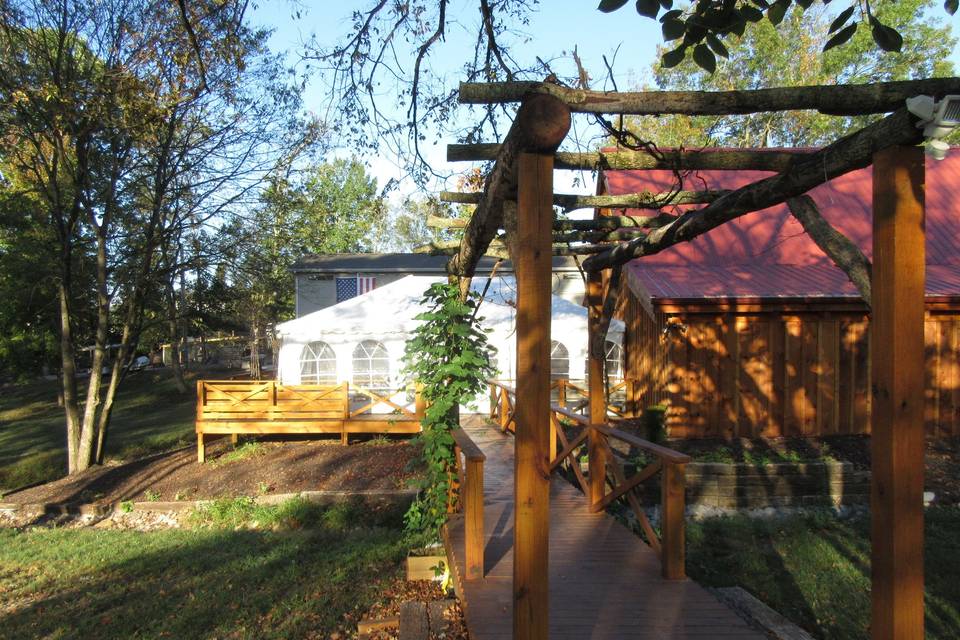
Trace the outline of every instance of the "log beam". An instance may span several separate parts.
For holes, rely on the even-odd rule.
[[[574,194],[553,194],[553,203],[567,211],[588,208],[631,209],[659,209],[667,206],[678,205],[703,204],[710,203],[729,192],[725,190],[709,190],[707,191],[684,191],[661,193],[645,192],[628,194],[595,196]],[[482,195],[477,192],[454,192],[442,191],[439,196],[442,202],[465,204],[478,204]],[[428,221],[428,226],[437,218],[432,216]],[[460,219],[439,218],[442,220],[456,221]]]
[[[785,202],[789,198],[796,197],[833,178],[870,165],[876,152],[895,145],[910,146],[922,142],[922,132],[915,127],[915,118],[904,107],[887,117],[837,141],[797,162],[790,170],[755,182],[733,191],[702,208],[684,213],[675,222],[651,231],[647,236],[620,245],[584,260],[583,267],[587,270],[597,270],[623,264],[633,259],[656,253],[679,243],[688,241],[740,216]]]
[[[690,91],[602,92],[570,88],[548,83],[530,82],[460,83],[459,102],[467,104],[494,104],[514,102],[531,93],[551,95],[566,104],[572,112],[604,114],[645,115],[679,114],[692,115],[731,115],[794,110],[814,110],[833,115],[859,115],[891,112],[903,106],[906,99],[923,93],[937,97],[960,93],[960,78],[952,77],[847,85],[823,85],[712,92]]]
[[[448,273],[460,279],[461,291],[465,293],[477,264],[502,225],[504,200],[517,192],[517,157],[523,152],[554,155],[570,128],[570,110],[558,100],[546,94],[540,94],[523,101],[512,125],[497,153],[495,166],[486,179],[481,199],[473,215],[465,228],[459,251],[451,259],[448,265]]]
[[[677,216],[666,214],[660,214],[655,216],[605,216],[589,219],[578,219],[554,218],[553,227],[554,232],[576,232],[615,231],[648,227],[675,220]],[[436,216],[429,216],[426,223],[428,227],[442,229],[462,229],[466,227],[468,220],[460,218],[447,218]]]
[[[654,169],[673,170],[756,170],[778,172],[786,170],[796,161],[810,155],[810,151],[802,150],[781,151],[765,150],[725,150],[712,149],[694,150],[661,150],[659,157],[643,151],[585,152],[560,152],[555,154],[554,161],[556,169],[585,170],[609,169],[622,170]],[[467,161],[489,161],[498,159],[501,145],[494,143],[450,144],[447,148],[447,158],[448,162]]]
[[[843,271],[858,290],[867,305],[871,305],[871,263],[857,245],[838,231],[823,218],[816,204],[810,196],[805,195],[787,200],[787,204],[792,214],[801,224],[806,232],[822,251]]]

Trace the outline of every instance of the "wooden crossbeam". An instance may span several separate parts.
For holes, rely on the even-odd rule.
[[[555,169],[562,169],[591,171],[601,169],[627,170],[650,169],[675,170],[754,170],[778,172],[786,170],[797,160],[811,154],[808,150],[775,151],[769,150],[720,150],[714,149],[692,150],[664,150],[658,157],[646,152],[625,150],[610,152],[557,152],[554,157]],[[448,162],[467,161],[489,161],[497,159],[502,146],[495,143],[479,143],[475,144],[450,144],[447,148],[447,158]]]
[[[960,78],[952,77],[874,83],[868,84],[819,85],[711,92],[693,91],[600,92],[565,87],[550,83],[532,82],[460,83],[459,102],[467,104],[491,104],[516,102],[532,94],[550,95],[563,102],[572,112],[604,114],[645,115],[681,114],[690,115],[734,115],[776,111],[815,110],[828,114],[849,116],[890,112],[902,107],[906,99],[921,94],[937,96],[960,93]]]
[[[598,208],[621,209],[629,208],[640,209],[657,209],[673,205],[706,204],[729,192],[725,190],[706,190],[704,191],[682,191],[658,193],[654,192],[644,192],[614,195],[605,195],[553,194],[553,203],[567,211],[588,208]],[[481,198],[481,194],[477,192],[456,192],[442,191],[439,198],[443,202],[463,204],[477,204]],[[454,228],[466,226],[466,220],[461,218],[453,219],[430,217],[427,226],[441,226],[445,228]],[[628,224],[622,226],[636,226]]]

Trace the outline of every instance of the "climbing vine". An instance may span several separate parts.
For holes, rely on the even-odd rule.
[[[459,406],[472,401],[485,388],[485,379],[493,374],[491,359],[496,350],[489,343],[476,315],[481,297],[473,291],[462,301],[457,284],[437,283],[428,288],[420,303],[429,309],[416,317],[422,321],[407,344],[403,360],[405,375],[419,382],[427,407],[422,422],[422,455],[426,470],[419,495],[406,514],[407,530],[435,534],[445,521],[450,483],[450,473],[455,464],[451,431],[459,426]]]

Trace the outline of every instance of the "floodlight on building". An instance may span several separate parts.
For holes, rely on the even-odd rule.
[[[916,126],[922,129],[927,141],[926,150],[929,155],[938,160],[944,159],[950,147],[942,138],[949,134],[953,129],[960,125],[960,95],[949,95],[937,102],[932,96],[921,95],[906,99],[906,105],[909,111],[920,119]]]

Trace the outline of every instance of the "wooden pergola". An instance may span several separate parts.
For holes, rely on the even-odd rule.
[[[476,203],[459,244],[435,245],[432,250],[451,254],[449,270],[465,292],[480,258],[486,254],[512,258],[517,280],[517,335],[513,637],[538,640],[547,637],[550,444],[550,317],[551,255],[584,255],[591,340],[589,372],[591,422],[606,422],[602,342],[616,304],[621,265],[691,239],[743,215],[787,201],[817,243],[858,285],[872,307],[872,638],[877,639],[918,640],[924,637],[923,574],[923,350],[925,240],[923,135],[904,100],[921,93],[937,97],[960,92],[958,77],[852,86],[813,86],[750,91],[601,93],[542,83],[461,84],[461,103],[521,103],[512,126],[500,144],[450,145],[449,160],[495,161],[480,194],[444,193],[446,201]],[[629,150],[606,153],[556,153],[569,131],[572,113],[627,115],[727,115],[812,108],[833,115],[890,114],[823,148],[811,151],[703,150]],[[678,190],[664,194],[641,193],[622,196],[578,196],[553,193],[553,169],[603,169],[761,169],[775,174],[735,190],[704,192]],[[821,218],[805,192],[837,176],[872,165],[873,169],[873,265],[849,251],[850,243]],[[591,469],[604,469],[608,453],[592,429],[588,446]],[[596,207],[595,219],[575,221],[554,217],[554,204],[565,209]],[[682,512],[664,514],[666,530],[681,531],[678,576],[682,576]],[[604,490],[604,476],[596,473],[589,478],[591,501],[596,505]],[[650,218],[609,215],[609,209],[649,208]],[[676,216],[659,209],[675,204],[704,204]]]

